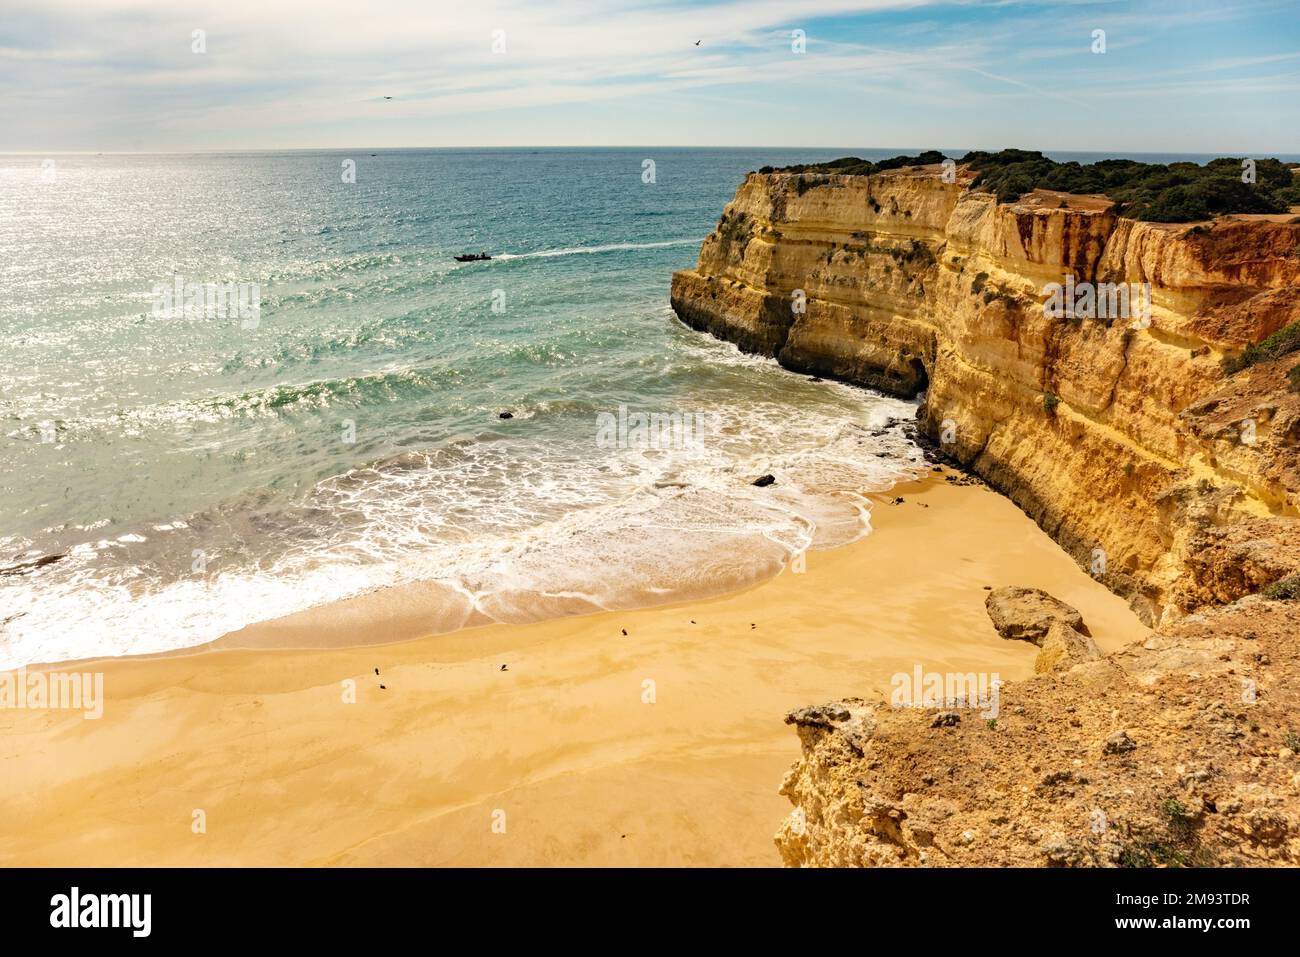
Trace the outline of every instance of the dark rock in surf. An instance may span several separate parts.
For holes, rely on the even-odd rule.
[[[24,574],[63,559],[66,554],[45,555],[32,560],[5,567],[0,567],[0,576]]]

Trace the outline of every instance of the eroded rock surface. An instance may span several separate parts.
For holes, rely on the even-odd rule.
[[[1296,642],[1298,619],[1292,603],[1251,598],[1190,617],[1155,639],[1061,673],[1048,673],[1003,686],[997,719],[983,720],[968,710],[957,723],[936,722],[937,710],[890,707],[886,702],[853,702],[841,720],[798,725],[803,754],[780,786],[795,807],[775,836],[780,855],[789,866],[1224,866],[1293,865],[1300,860],[1300,762],[1294,748],[1300,696]]]

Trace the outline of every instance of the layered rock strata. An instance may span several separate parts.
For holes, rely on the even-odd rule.
[[[702,247],[697,268],[673,275],[671,304],[682,321],[798,370],[909,396],[926,393],[921,426],[950,455],[1006,494],[1154,626],[1210,600],[1223,602],[1249,593],[1297,565],[1294,517],[1300,509],[1300,395],[1285,389],[1286,358],[1225,378],[1219,362],[1300,318],[1300,225],[1257,218],[1191,226],[1145,223],[1118,218],[1106,199],[1037,192],[1010,206],[971,188],[964,168],[950,184],[937,166],[866,175],[749,174]],[[1062,319],[1045,316],[1046,287],[1106,283],[1109,292],[1150,290],[1150,310],[1132,302],[1125,318]]]
[[[1221,362],[1300,318],[1300,225],[1278,217],[1233,217],[1197,225],[1154,224],[1119,218],[1108,199],[1037,191],[1010,205],[975,189],[964,167],[953,178],[936,165],[870,175],[750,173],[702,248],[696,268],[673,275],[671,302],[681,321],[803,372],[924,399],[918,426],[944,453],[1007,495],[1157,631],[1147,645],[1075,666],[1057,656],[1048,672],[1003,690],[1003,718],[934,723],[934,714],[864,702],[840,702],[791,714],[805,752],[782,788],[797,807],[777,838],[789,864],[1041,863],[1098,864],[1291,862],[1299,852],[1300,772],[1288,710],[1296,701],[1296,604],[1253,595],[1300,567],[1300,396],[1285,379],[1296,353],[1226,376]],[[1053,296],[1090,288],[1109,308],[1072,297],[1074,315],[1053,314]]]

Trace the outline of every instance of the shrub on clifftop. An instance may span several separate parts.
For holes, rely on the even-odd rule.
[[[1295,322],[1279,330],[1259,343],[1248,347],[1238,356],[1224,359],[1222,365],[1226,374],[1233,374],[1262,361],[1274,359],[1300,350],[1300,322]],[[1294,388],[1296,385],[1292,369],[1288,376]]]
[[[1263,595],[1267,598],[1275,600],[1291,600],[1300,599],[1300,572],[1273,583],[1263,589]]]
[[[1243,158],[1217,158],[1203,165],[1190,162],[1159,164],[1114,159],[1088,164],[1055,162],[1038,151],[1008,149],[993,153],[974,150],[955,160],[977,172],[973,188],[993,192],[1001,202],[1012,202],[1037,188],[1077,194],[1102,194],[1115,202],[1119,214],[1129,218],[1157,222],[1191,222],[1229,213],[1283,213],[1300,202],[1300,186],[1288,165],[1275,159],[1259,159],[1254,162],[1254,183],[1242,182]],[[939,151],[929,151],[913,156],[900,156],[874,162],[848,156],[828,163],[790,166],[780,172],[813,172],[867,175],[898,167],[939,164],[946,158]]]

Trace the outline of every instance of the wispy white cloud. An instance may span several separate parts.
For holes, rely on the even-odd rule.
[[[1192,30],[1251,23],[1254,9],[1285,18],[1275,0],[1231,5],[1199,0],[1179,12],[1157,0],[1077,0],[1067,4],[1016,0],[721,0],[713,3],[593,0],[553,3],[534,0],[386,0],[341,6],[309,0],[44,0],[41,6],[8,14],[0,29],[0,135],[21,148],[115,148],[460,143],[506,139],[514,128],[518,142],[602,142],[601,135],[629,137],[638,122],[646,132],[635,141],[670,140],[681,129],[702,130],[752,143],[772,129],[768,116],[799,117],[800,135],[824,137],[849,128],[844,118],[893,142],[970,142],[981,127],[1002,134],[1016,120],[1025,142],[1064,108],[1088,114],[1100,103],[1149,110],[1154,95],[1178,96],[1177,75],[1237,72],[1238,89],[1268,96],[1288,90],[1289,74],[1274,71],[1300,54],[1281,49],[1195,47],[1170,52]],[[1092,26],[1108,29],[1108,56],[1092,57],[1088,49]],[[807,30],[807,54],[792,54],[790,30]],[[193,30],[206,31],[206,54],[190,52]],[[672,120],[673,110],[710,111],[685,123]],[[504,31],[504,52],[493,52],[494,31]]]

